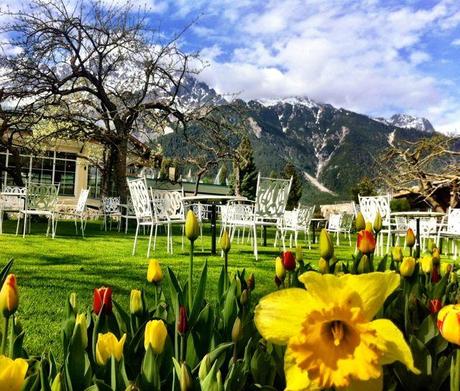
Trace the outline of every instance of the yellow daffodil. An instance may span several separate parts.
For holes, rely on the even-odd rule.
[[[161,282],[163,278],[163,275],[159,261],[155,259],[151,259],[149,263],[147,274],[147,279],[149,282],[157,284]]]
[[[26,373],[28,368],[28,364],[26,360],[20,358],[13,360],[5,356],[0,355],[0,390],[8,390],[17,391],[21,390],[24,382]]]
[[[123,349],[126,338],[126,334],[123,335],[119,341],[114,334],[110,332],[104,334],[100,333],[98,335],[98,339],[96,345],[96,360],[98,364],[102,366],[105,365],[112,355],[117,361],[120,361],[123,355]]]
[[[277,291],[261,299],[255,311],[255,323],[258,330],[264,338],[273,343],[287,345],[284,361],[287,390],[309,390],[333,387],[337,388],[346,387],[350,390],[360,389],[373,390],[382,390],[382,365],[398,361],[404,363],[413,373],[420,373],[415,367],[410,349],[401,332],[390,320],[382,319],[372,320],[390,294],[399,287],[400,277],[394,272],[379,272],[356,275],[347,274],[339,277],[331,274],[322,275],[314,272],[306,272],[298,278],[308,289],[293,288]]]
[[[144,346],[146,351],[150,345],[153,350],[155,354],[160,354],[163,352],[167,336],[168,335],[166,327],[162,320],[152,320],[147,323],[145,328],[144,339]]]

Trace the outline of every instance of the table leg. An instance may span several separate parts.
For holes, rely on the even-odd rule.
[[[420,250],[421,245],[420,244],[420,218],[416,218],[416,242],[415,257],[417,260],[420,256]]]
[[[216,204],[213,202],[211,205],[211,253],[212,255],[216,255],[216,209]]]
[[[317,223],[316,221],[312,221],[311,225],[312,231],[312,243],[315,244],[316,242],[316,229]]]
[[[267,229],[265,225],[263,227],[263,246],[267,246]]]

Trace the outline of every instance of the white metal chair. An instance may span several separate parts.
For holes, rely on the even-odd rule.
[[[270,226],[279,226],[280,222],[283,218],[290,190],[292,183],[292,179],[278,179],[262,177],[259,172],[257,183],[256,198],[250,213],[249,212],[242,215],[239,213],[228,213],[228,225],[233,231],[237,227],[250,227],[254,236],[253,245],[253,249],[256,261],[258,259],[257,242],[257,227]]]
[[[392,237],[391,222],[391,209],[390,207],[391,195],[387,194],[382,196],[358,196],[359,200],[360,211],[363,215],[365,220],[368,222],[374,223],[378,211],[382,218],[382,229],[378,237],[378,242],[376,248],[376,255],[383,255],[383,234],[387,234],[387,254],[391,244]]]
[[[155,229],[155,234],[154,249],[155,251],[156,240],[156,236],[158,224],[153,212],[152,205],[148,189],[146,184],[145,179],[127,179],[129,191],[135,212],[137,223],[133,248],[132,255],[135,255],[139,230],[139,227],[150,227],[149,239],[147,253],[147,259],[150,255],[151,244],[154,227]]]
[[[340,242],[339,241],[339,235],[341,231],[342,218],[342,214],[338,213],[331,213],[328,220],[327,226],[326,228],[329,233],[331,233],[335,234],[337,246],[339,246]]]
[[[48,220],[48,224],[46,234],[48,237],[51,226],[51,235],[54,239],[56,231],[56,216],[57,212],[56,209],[58,200],[59,184],[29,184],[27,187],[26,196],[26,200],[24,209],[20,211],[17,224],[17,232],[19,227],[21,216],[24,218],[23,237],[25,237],[28,220],[32,218],[32,216],[45,216]],[[30,220],[29,222],[29,234],[30,232]]]
[[[129,220],[136,220],[136,215],[134,207],[132,201],[130,197],[129,196],[127,202],[124,206],[124,204],[120,204],[121,212],[120,218],[121,220],[125,219],[125,234],[127,234],[128,230]],[[121,229],[121,223],[119,226],[119,232]]]
[[[3,218],[5,213],[17,213],[24,209],[25,203],[26,191],[26,187],[12,186],[5,186],[0,194],[0,234],[4,233],[3,232]]]
[[[184,230],[185,218],[184,205],[182,200],[183,198],[183,191],[175,191],[161,190],[150,188],[154,211],[154,214],[158,223],[166,226],[167,234],[167,252],[173,254],[173,240],[172,227],[174,223],[182,226],[182,250],[184,247]]]
[[[276,234],[274,246],[276,247],[277,238],[280,236],[282,241],[284,252],[285,250],[285,238],[288,232],[290,235],[290,247],[292,247],[292,240],[294,235],[294,242],[296,247],[298,244],[298,232],[304,232],[305,242],[311,250],[310,230],[309,229],[312,218],[314,214],[315,206],[308,207],[299,205],[298,207],[292,211],[285,211],[281,224],[278,228]]]
[[[458,256],[458,243],[456,242],[460,240],[460,208],[449,208],[449,209],[446,215],[443,219],[443,222],[438,232],[437,241],[438,247],[440,244],[440,240],[443,238],[448,239],[452,239],[452,253],[454,254],[454,258]]]
[[[438,234],[438,219],[435,217],[428,217],[424,218],[420,218],[420,232],[421,248],[426,248],[426,240],[430,238],[437,240]],[[417,234],[416,223],[416,219],[409,219],[408,226],[412,229],[415,234]]]
[[[109,229],[112,230],[112,224],[113,218],[118,218],[118,229],[120,229],[121,223],[120,197],[102,197],[101,203],[101,207],[103,216],[103,226],[105,231],[107,231],[107,220],[109,220]]]
[[[80,227],[83,238],[85,232],[87,220],[87,201],[90,190],[89,188],[87,189],[81,189],[79,197],[77,203],[73,211],[58,212],[58,215],[61,216],[71,217],[74,219],[75,227],[76,234],[78,235],[78,220],[80,223]],[[56,228],[57,226],[57,219],[56,221]]]

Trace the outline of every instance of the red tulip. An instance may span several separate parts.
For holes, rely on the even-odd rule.
[[[434,314],[437,313],[441,310],[442,306],[442,301],[439,299],[431,299],[429,303],[429,309],[430,313]]]
[[[433,266],[433,269],[431,275],[431,279],[432,283],[436,283],[441,280],[441,276],[439,272],[439,266]]]
[[[103,313],[106,314],[112,314],[112,289],[108,287],[102,287],[98,289],[94,288],[93,303],[93,312],[97,314]]]
[[[363,230],[358,233],[357,242],[357,246],[360,252],[364,254],[366,254],[373,253],[375,249],[376,245],[376,241],[374,235],[370,232],[366,230]]]
[[[180,306],[179,311],[179,318],[177,327],[179,334],[181,334],[182,335],[186,333],[188,329],[187,314],[185,306]]]
[[[287,251],[282,254],[283,265],[286,270],[291,271],[295,269],[296,267],[296,263],[295,258],[293,252],[289,251]]]

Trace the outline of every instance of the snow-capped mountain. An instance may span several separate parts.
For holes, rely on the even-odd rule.
[[[248,131],[253,146],[256,165],[266,175],[272,172],[281,172],[286,162],[290,161],[295,165],[305,180],[307,192],[329,198],[336,195],[349,197],[350,188],[364,176],[371,176],[375,173],[374,158],[392,143],[396,143],[402,139],[415,140],[433,134],[434,130],[429,121],[401,114],[394,116],[387,120],[373,118],[341,108],[336,108],[329,104],[317,102],[307,97],[293,97],[280,99],[264,99],[238,102],[250,118]],[[226,100],[203,82],[189,82],[181,92],[181,100],[192,105],[213,104],[227,104]],[[171,155],[181,155],[180,140],[175,139],[176,135],[170,134],[163,141],[165,152]]]
[[[415,129],[423,132],[430,133],[436,132],[434,128],[430,121],[425,118],[421,117],[416,117],[411,115],[405,114],[395,114],[388,119],[379,117],[374,119],[388,125],[395,126],[400,128],[411,129]]]

